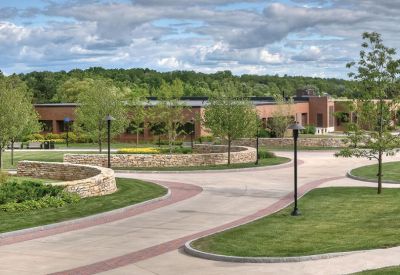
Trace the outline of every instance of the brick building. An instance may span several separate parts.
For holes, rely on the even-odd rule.
[[[334,117],[334,112],[338,109],[343,110],[342,105],[328,96],[314,96],[307,95],[303,96],[298,96],[293,98],[294,102],[290,109],[291,116],[297,121],[304,125],[314,125],[317,129],[317,134],[322,134],[332,132],[338,129],[341,130],[341,125],[340,121]],[[51,103],[47,104],[36,104],[35,108],[39,115],[40,121],[44,126],[43,133],[62,133],[66,130],[64,119],[68,117],[73,122],[75,118],[75,111],[78,105],[71,103]],[[278,106],[272,97],[252,97],[251,100],[255,106],[260,118],[266,124],[278,107]],[[189,108],[185,115],[189,123],[204,112],[207,101],[207,97],[185,97],[181,99]],[[119,141],[136,141],[136,135],[128,130],[119,136]],[[195,138],[199,137],[203,135],[207,135],[207,131],[199,123],[195,122]],[[153,138],[149,129],[146,127],[140,137],[141,140],[150,140]],[[157,103],[156,98],[149,98],[149,107]]]

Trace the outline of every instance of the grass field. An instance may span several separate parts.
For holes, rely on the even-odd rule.
[[[362,272],[355,273],[352,275],[396,275],[400,274],[400,266],[395,266],[391,267],[388,267],[379,269],[362,271]]]
[[[274,214],[251,223],[223,232],[200,239],[194,242],[194,247],[200,250],[218,254],[240,256],[251,256],[255,257],[266,256],[276,257],[283,256],[296,256],[326,253],[391,247],[400,245],[400,189],[386,189],[383,194],[377,195],[375,188],[345,187],[332,187],[313,190],[300,199],[299,206],[302,215],[295,217],[290,215],[293,206],[288,207]]]
[[[400,162],[389,162],[387,163],[383,163],[383,181],[392,181],[399,182],[400,184]],[[369,166],[365,166],[354,169],[351,172],[352,175],[365,179],[372,180],[377,180],[378,165],[367,165]]]
[[[168,191],[164,188],[154,184],[137,180],[117,178],[118,191],[112,194],[103,196],[86,198],[81,200],[77,204],[72,204],[59,208],[48,208],[15,213],[9,213],[0,211],[0,233],[54,223],[87,216],[135,204],[164,195]]]

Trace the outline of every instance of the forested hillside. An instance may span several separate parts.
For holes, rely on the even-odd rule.
[[[170,83],[175,79],[179,79],[183,82],[184,92],[184,96],[209,96],[222,85],[226,82],[232,82],[236,88],[238,95],[243,96],[272,96],[276,94],[284,94],[288,96],[294,95],[296,90],[307,87],[315,90],[317,94],[322,94],[327,93],[335,97],[341,97],[343,96],[352,97],[351,81],[337,79],[328,79],[297,76],[276,76],[267,75],[263,76],[255,75],[249,75],[235,76],[229,71],[218,72],[211,74],[199,73],[191,71],[158,72],[150,69],[106,69],[98,67],[83,70],[77,69],[67,72],[63,71],[57,72],[33,72],[19,75],[26,83],[33,96],[36,103],[61,102],[72,102],[76,101],[77,96],[88,84],[94,78],[102,78],[111,79],[115,85],[121,88],[125,88],[152,96],[157,96],[157,92],[163,81]]]

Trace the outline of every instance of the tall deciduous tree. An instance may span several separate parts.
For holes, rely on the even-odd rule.
[[[40,126],[38,122],[38,116],[31,102],[32,99],[26,88],[28,87],[15,75],[8,77],[0,76],[0,156],[0,169],[2,166],[2,152],[9,142],[14,142],[14,140],[23,136],[40,130]]]
[[[102,79],[96,79],[89,85],[88,89],[80,94],[78,98],[79,107],[76,111],[76,121],[74,122],[74,126],[85,132],[94,140],[96,140],[99,146],[99,151],[102,152],[102,143],[106,140],[107,134],[107,123],[105,119],[108,114],[115,118],[111,125],[111,132],[112,136],[122,133],[128,124],[127,114],[125,104],[120,94],[121,93],[120,89],[116,88],[111,81]]]
[[[348,131],[348,141],[352,144],[363,144],[363,148],[353,147],[346,148],[337,153],[336,156],[351,157],[364,157],[370,159],[376,159],[378,163],[378,169],[377,173],[378,183],[377,191],[379,195],[382,191],[382,163],[384,155],[392,155],[396,153],[400,144],[399,136],[390,133],[391,119],[391,113],[396,107],[396,100],[388,100],[388,93],[393,94],[393,90],[396,86],[396,81],[400,73],[400,60],[395,59],[396,53],[395,49],[386,47],[383,43],[380,34],[374,32],[370,33],[365,32],[363,36],[362,50],[360,52],[360,58],[357,63],[353,62],[347,65],[348,68],[357,67],[356,71],[348,75],[356,80],[360,91],[361,99],[357,105],[359,114],[364,124],[367,117],[370,123],[367,130],[362,129],[363,125],[359,124],[355,131]]]
[[[210,98],[208,105],[206,106],[203,120],[204,125],[209,129],[210,129],[214,136],[220,137],[226,140],[228,144],[228,166],[231,162],[231,142],[236,139],[246,137],[253,137],[257,128],[256,111],[253,105],[250,101],[243,98],[238,98],[233,96],[234,92],[232,86],[227,83],[219,92],[220,95]]]
[[[160,126],[163,126],[168,138],[170,153],[172,153],[174,143],[179,135],[183,134],[177,130],[184,124],[186,119],[184,114],[187,107],[180,99],[183,95],[183,84],[179,79],[175,79],[171,85],[163,81],[157,95],[158,103],[152,109],[152,119],[154,123]]]

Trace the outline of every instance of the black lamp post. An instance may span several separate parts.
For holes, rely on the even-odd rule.
[[[111,168],[111,153],[110,149],[111,131],[111,121],[116,120],[111,115],[107,115],[106,119],[107,123],[107,135],[108,153],[108,168]]]
[[[299,134],[299,130],[301,130],[305,129],[304,127],[297,122],[287,128],[293,130],[294,148],[294,208],[291,214],[293,216],[297,216],[301,214],[299,210],[298,211],[297,200],[297,141]]]
[[[191,139],[191,147],[193,150],[194,142],[195,126],[194,120],[192,118],[191,121],[190,120],[192,126],[190,135]]]
[[[66,146],[69,147],[69,125],[70,121],[71,121],[69,117],[65,117],[64,119],[64,123],[66,126]]]

